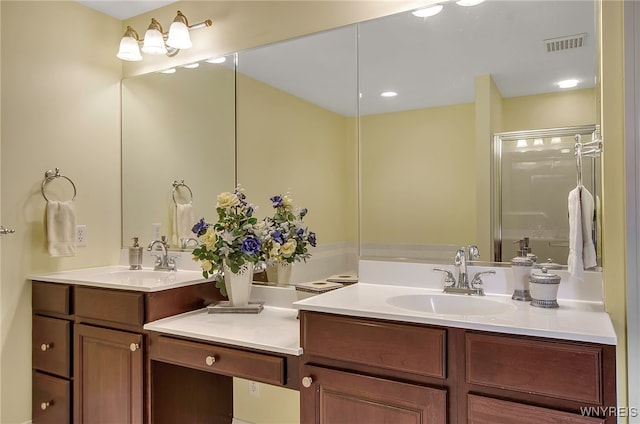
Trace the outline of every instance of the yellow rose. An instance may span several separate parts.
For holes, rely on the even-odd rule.
[[[269,252],[269,257],[273,258],[277,258],[280,254],[280,250],[281,246],[279,243],[274,242]]]
[[[205,233],[202,237],[202,241],[205,246],[210,250],[214,250],[216,242],[217,242],[217,236],[215,230],[212,228],[208,228]]]
[[[290,210],[291,209],[293,208],[294,204],[293,199],[287,195],[285,195],[282,200],[282,203],[285,208]]]
[[[235,193],[224,192],[217,195],[217,208],[225,208],[234,207],[240,205],[240,201]]]
[[[287,241],[282,246],[281,250],[284,257],[291,257],[295,252],[297,245],[296,241],[293,239],[291,239]]]
[[[208,260],[204,260],[201,264],[201,267],[203,271],[208,272],[212,270],[213,266],[212,262]]]

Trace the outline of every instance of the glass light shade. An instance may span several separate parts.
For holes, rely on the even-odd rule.
[[[170,27],[167,41],[167,45],[174,48],[179,49],[188,49],[192,47],[192,44],[189,33],[189,29],[185,23],[177,21],[174,21]]]
[[[148,29],[145,34],[142,50],[145,53],[155,55],[163,55],[167,53],[167,48],[166,48],[162,34],[159,30],[155,29]]]
[[[129,61],[138,61],[142,60],[142,58],[137,40],[133,37],[128,36],[124,36],[121,40],[119,50],[117,54],[117,57],[122,60]]]
[[[426,18],[437,15],[437,14],[441,12],[443,8],[443,5],[437,4],[439,5],[436,5],[420,9],[413,11],[412,14],[417,17]]]

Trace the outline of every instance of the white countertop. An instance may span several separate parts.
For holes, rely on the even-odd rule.
[[[144,329],[161,333],[220,343],[278,353],[298,356],[302,354],[302,350],[300,346],[298,311],[293,309],[266,306],[259,314],[227,313],[208,313],[206,309],[189,312],[149,323],[144,325]]]
[[[465,296],[466,295],[444,294],[439,290],[410,287],[360,283],[293,303],[293,306],[301,310],[313,311],[360,317],[455,327],[503,333],[590,342],[614,345],[618,342],[609,315],[604,311],[602,303],[581,301],[559,300],[560,307],[556,309],[546,309],[531,306],[528,302],[513,301],[508,295],[487,295],[486,299],[510,305],[505,312],[493,315],[460,315],[432,313],[406,309],[392,305],[387,299],[396,296],[417,295]]]
[[[27,277],[32,280],[56,283],[71,284],[125,290],[132,290],[146,292],[153,292],[202,283],[206,281],[200,271],[187,270],[169,271],[155,271],[151,268],[143,268],[139,270],[129,270],[129,266],[121,265],[115,265],[101,267],[80,269],[43,274],[33,275]]]

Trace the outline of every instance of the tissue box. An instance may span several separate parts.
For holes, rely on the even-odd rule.
[[[311,282],[300,283],[295,286],[298,299],[299,300],[323,293],[343,287],[343,284],[335,282],[323,281],[315,281]]]

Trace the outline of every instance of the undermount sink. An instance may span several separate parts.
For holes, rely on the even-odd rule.
[[[149,269],[135,270],[107,270],[104,272],[91,275],[90,278],[102,281],[108,281],[119,282],[124,284],[143,285],[155,285],[184,282],[193,280],[202,279],[202,274],[194,271],[162,271]]]
[[[510,304],[484,297],[448,294],[444,295],[440,294],[438,295],[404,295],[391,297],[386,301],[391,305],[400,308],[427,313],[446,315],[496,315],[517,310],[515,306]]]

